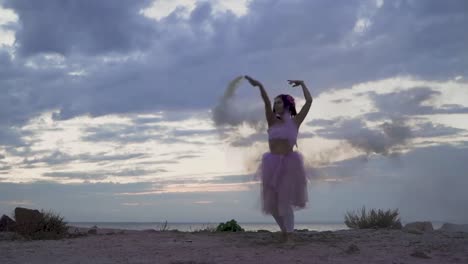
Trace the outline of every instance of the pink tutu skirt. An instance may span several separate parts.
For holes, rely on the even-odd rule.
[[[273,214],[276,212],[280,215],[284,215],[291,207],[296,210],[305,208],[307,201],[308,203],[307,181],[302,155],[298,152],[292,152],[284,155],[268,153],[263,155],[261,164],[257,171],[256,178],[262,182],[261,186],[262,188],[261,194],[262,210],[265,214]]]

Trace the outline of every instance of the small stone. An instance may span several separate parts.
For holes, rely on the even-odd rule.
[[[90,229],[88,230],[88,234],[96,235],[97,233],[97,229],[95,228]]]
[[[419,249],[415,249],[413,253],[410,254],[410,256],[420,258],[427,259],[431,259],[431,257],[426,254],[426,253]]]
[[[352,245],[349,245],[347,249],[344,251],[348,254],[355,254],[360,252],[360,250],[358,246],[354,244],[350,244]]]

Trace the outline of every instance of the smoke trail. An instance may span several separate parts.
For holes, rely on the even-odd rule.
[[[223,96],[220,101],[214,108],[212,117],[214,122],[217,127],[228,126],[235,127],[245,123],[257,130],[261,127],[261,122],[263,121],[261,108],[258,104],[250,103],[244,103],[234,102],[234,96],[236,91],[242,83],[244,76],[238,76],[229,83],[225,92]]]
[[[243,76],[238,76],[229,83],[227,88],[221,100],[218,104],[213,110],[213,120],[216,126],[228,125],[232,125],[234,126],[239,124],[242,120],[236,116],[232,114],[232,104],[228,103],[231,101],[229,99],[233,97],[235,93],[235,91],[239,86],[242,80],[243,80]]]
[[[244,78],[244,76],[238,76],[230,82],[226,91],[223,97],[223,101],[227,101],[229,98],[233,97],[234,94],[236,89],[239,87],[241,82]]]
[[[268,150],[265,146],[261,146],[266,138],[266,125],[264,113],[263,104],[260,97],[257,98],[258,94],[241,99],[235,97],[237,89],[240,87],[245,77],[239,76],[229,82],[229,83],[223,95],[217,104],[212,110],[212,119],[219,133],[220,137],[226,140],[231,146],[238,147],[244,147],[245,168],[247,172],[251,173],[256,170],[259,164],[259,160],[262,153]],[[250,134],[243,133],[247,125],[250,129]],[[252,95],[256,90],[252,89]]]

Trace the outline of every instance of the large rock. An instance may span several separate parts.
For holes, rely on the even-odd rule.
[[[431,222],[425,221],[423,222],[413,222],[409,223],[404,226],[403,231],[411,233],[420,233],[434,230]]]
[[[0,219],[0,232],[14,232],[16,229],[16,222],[6,215],[3,215]]]
[[[444,223],[440,229],[437,229],[441,231],[456,232],[468,232],[468,224],[458,224]]]
[[[41,222],[43,219],[43,214],[37,210],[33,210],[25,208],[17,207],[15,209],[16,231],[21,234],[24,235],[30,235],[40,230],[40,226]]]

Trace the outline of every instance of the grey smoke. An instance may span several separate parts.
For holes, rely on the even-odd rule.
[[[239,87],[244,79],[244,76],[238,76],[229,83],[223,96],[218,103],[213,109],[213,115],[212,117],[214,122],[217,127],[227,126],[232,127],[236,127],[243,124],[247,124],[256,129],[260,129],[264,120],[262,106],[258,104],[253,103],[249,100],[236,100],[235,95],[236,91]]]
[[[396,119],[382,123],[382,124],[375,128],[371,128],[367,127],[364,121],[356,118],[357,119],[349,119],[333,122],[329,122],[329,126],[325,128],[317,130],[317,134],[320,136],[331,139],[339,139],[344,140],[354,148],[362,151],[369,155],[370,154],[375,154],[390,155],[395,151],[397,147],[406,145],[413,136],[411,127],[405,123],[404,119]]]

